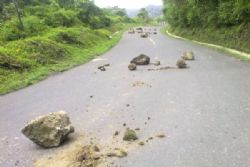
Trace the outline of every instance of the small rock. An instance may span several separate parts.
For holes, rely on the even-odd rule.
[[[109,67],[111,65],[109,64],[104,64],[103,66],[105,67]]]
[[[131,63],[131,64],[128,65],[128,69],[131,71],[137,70],[135,69],[137,68],[136,64]]]
[[[126,124],[126,123],[124,123],[123,125],[125,128]]]
[[[140,131],[140,128],[135,128],[136,131]]]
[[[142,146],[146,144],[145,143],[141,141],[138,143],[138,144]]]
[[[194,54],[194,53],[190,51],[188,52],[184,52],[181,57],[182,57],[183,60],[194,60],[195,59]]]
[[[119,131],[115,131],[114,136],[115,136],[119,135]]]
[[[187,66],[184,60],[182,59],[177,60],[177,64],[176,62],[177,67],[181,69],[182,68],[186,68]]]
[[[138,139],[138,138],[135,131],[131,129],[127,128],[124,134],[123,139],[125,141],[133,141]]]
[[[70,120],[66,112],[62,111],[59,112],[53,113],[51,113],[51,114],[39,117],[31,121],[21,130],[24,135],[35,143],[41,146],[49,148],[58,146],[66,139],[69,134],[74,132],[74,127],[71,125]]]
[[[149,137],[148,140],[153,140],[153,137]]]
[[[144,54],[140,54],[140,55],[131,60],[131,62],[130,63],[138,65],[148,65],[150,62],[150,57]]]
[[[155,61],[154,65],[157,66],[161,65],[160,61]]]
[[[158,134],[160,135],[156,135],[156,137],[161,138],[165,138],[165,135],[163,134]]]
[[[146,38],[150,35],[147,33],[142,33],[140,36],[143,38]]]
[[[106,68],[103,66],[99,66],[98,69],[102,71],[106,71]]]

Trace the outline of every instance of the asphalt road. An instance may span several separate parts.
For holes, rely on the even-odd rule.
[[[166,134],[166,138],[148,143],[142,148],[130,151],[128,157],[115,161],[116,165],[126,167],[250,167],[250,64],[202,46],[171,38],[161,34],[152,35],[147,39],[140,38],[138,34],[132,35],[126,33],[118,44],[111,50],[97,59],[68,71],[52,76],[41,82],[23,89],[0,97],[0,167],[22,166],[26,167],[30,166],[33,159],[52,151],[56,149],[43,149],[38,147],[23,136],[20,131],[26,122],[37,116],[61,110],[67,111],[75,128],[78,133],[90,133],[101,140],[106,140],[117,130],[124,130],[123,123],[132,128],[142,128],[138,135],[142,139],[160,132]],[[151,57],[152,62],[157,59],[161,61],[162,66],[175,66],[176,61],[184,50],[192,50],[195,54],[196,60],[188,63],[189,69],[174,69],[158,71],[147,71],[148,68],[157,68],[153,65],[139,67],[137,71],[132,72],[127,69],[128,62],[134,57],[141,53],[145,53]],[[112,65],[104,72],[98,71],[97,66],[108,63]],[[131,85],[139,80],[147,84],[134,87]]]

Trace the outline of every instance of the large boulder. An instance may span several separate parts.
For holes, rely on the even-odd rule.
[[[70,120],[66,112],[62,111],[52,113],[48,115],[42,116],[39,117],[31,121],[21,130],[24,135],[32,141],[37,144],[41,146],[49,148],[52,147],[56,147],[60,145],[67,137],[69,134],[74,132],[74,127],[71,125]]]
[[[148,65],[150,62],[150,57],[149,57],[146,55],[142,54],[138,56],[131,60],[133,61],[129,62],[132,64],[141,65]]]

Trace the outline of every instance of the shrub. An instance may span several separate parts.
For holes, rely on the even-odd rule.
[[[0,68],[2,68],[8,70],[17,70],[21,71],[29,69],[31,66],[30,62],[28,60],[20,58],[21,57],[16,57],[9,54],[5,53],[2,51],[0,51]]]
[[[59,10],[52,13],[45,18],[45,23],[50,26],[55,27],[63,26],[68,27],[72,26],[77,23],[76,14],[74,11],[62,9],[59,9]]]
[[[48,40],[40,39],[33,39],[26,41],[24,44],[24,50],[28,53],[27,58],[34,60],[35,60],[36,63],[44,65],[49,64],[55,64],[57,63],[68,55],[68,53],[64,48],[60,46],[56,43],[52,41]]]

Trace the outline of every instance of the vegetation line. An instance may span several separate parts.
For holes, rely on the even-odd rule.
[[[222,46],[221,45],[217,45],[209,43],[202,42],[195,40],[190,39],[178,36],[171,33],[170,33],[168,29],[166,29],[165,32],[167,35],[177,39],[180,39],[190,41],[194,43],[201,44],[199,45],[207,46],[213,48],[215,48],[222,51],[226,51],[226,52],[236,56],[240,58],[242,58],[249,59],[250,61],[250,54],[243,52],[233,49]]]

